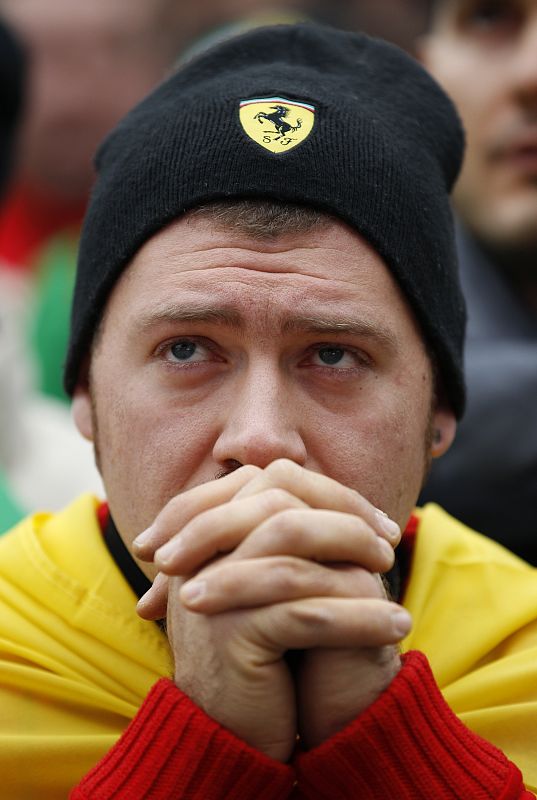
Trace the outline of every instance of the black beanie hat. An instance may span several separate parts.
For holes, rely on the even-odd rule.
[[[229,198],[268,198],[320,208],[340,218],[368,239],[392,272],[417,317],[455,413],[460,417],[465,403],[462,364],[465,312],[458,279],[449,193],[460,167],[463,151],[463,133],[454,106],[437,84],[415,60],[393,45],[358,34],[306,23],[260,28],[217,45],[183,66],[127,115],[101,146],[96,161],[98,176],[82,234],[65,379],[66,391],[71,394],[109,295],[119,276],[145,240],[190,208],[214,200]]]

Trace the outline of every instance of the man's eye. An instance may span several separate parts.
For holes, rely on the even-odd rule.
[[[336,366],[340,368],[352,368],[357,366],[358,359],[356,355],[345,348],[332,345],[325,345],[317,348],[313,355],[314,364],[318,366]]]
[[[328,365],[332,365],[337,364],[342,361],[345,355],[345,351],[341,348],[329,347],[322,347],[318,352],[319,359],[324,363]]]
[[[207,360],[209,356],[208,348],[194,341],[188,340],[182,340],[175,342],[169,346],[169,352],[172,360],[179,362],[190,362],[188,363],[203,361]]]
[[[477,2],[469,9],[466,15],[465,22],[466,27],[471,27],[485,32],[492,31],[501,27],[516,25],[518,18],[518,13],[511,3],[499,2],[492,0],[482,2]]]

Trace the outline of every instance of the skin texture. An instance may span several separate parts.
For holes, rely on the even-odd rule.
[[[184,217],[145,244],[113,290],[92,359],[89,379],[82,374],[74,399],[74,417],[81,432],[95,442],[110,507],[120,533],[150,578],[161,572],[139,612],[148,619],[159,615],[167,591],[168,633],[176,665],[175,681],[205,711],[252,745],[283,762],[291,756],[298,731],[306,747],[313,747],[352,720],[388,686],[401,665],[395,644],[410,630],[408,614],[387,599],[379,575],[393,565],[393,550],[416,499],[430,455],[431,428],[439,432],[433,450],[437,456],[450,445],[456,427],[451,411],[432,407],[432,370],[417,326],[392,277],[377,254],[354,231],[335,221],[309,232],[261,242],[218,228],[205,219]],[[285,657],[289,648],[303,653],[291,668]],[[145,536],[133,546],[133,539],[146,528]]]
[[[537,0],[440,0],[430,33],[421,43],[420,52],[425,65],[450,94],[458,108],[467,132],[467,148],[464,166],[454,193],[454,203],[463,220],[488,249],[515,267],[517,262],[526,269],[531,263],[534,283],[537,258]]]

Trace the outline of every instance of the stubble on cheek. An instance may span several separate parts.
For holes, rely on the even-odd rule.
[[[414,427],[414,435],[407,437],[403,436],[399,444],[399,456],[402,464],[407,464],[398,473],[394,487],[394,510],[398,509],[401,519],[407,515],[415,504],[420,492],[428,477],[432,464],[432,448],[434,440],[435,424],[435,414],[437,406],[437,400],[433,393],[427,408],[423,408],[420,429],[416,430],[416,418],[407,420],[403,417],[399,417],[393,436],[397,436],[396,431],[404,431],[407,424],[410,428]]]
[[[89,393],[90,395],[91,411],[93,435],[93,442],[95,462],[99,472],[102,476],[101,461],[100,436],[98,422],[98,418],[96,406],[95,394],[92,387],[91,382],[90,383]]]
[[[116,435],[121,429],[125,414],[120,398],[116,395],[113,384],[106,384],[101,377],[98,391],[94,372],[96,359],[97,344],[95,343],[88,378],[88,390],[90,403],[95,463],[104,481],[107,468],[110,462],[119,464],[122,460],[123,447],[121,441]]]

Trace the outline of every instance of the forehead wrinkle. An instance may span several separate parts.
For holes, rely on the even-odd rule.
[[[146,256],[150,253],[164,265],[180,272],[189,271],[193,272],[230,269],[241,272],[254,273],[265,273],[269,275],[286,276],[302,275],[323,281],[332,279],[334,275],[326,275],[312,269],[311,253],[319,253],[323,264],[331,260],[337,264],[342,257],[339,247],[326,247],[323,243],[300,243],[300,247],[295,241],[279,240],[271,243],[257,242],[241,242],[225,244],[211,242],[204,246],[196,241],[191,248],[183,242],[171,243],[150,240],[149,244],[154,248],[154,252],[150,250],[146,253],[143,247],[132,261],[131,268],[141,259],[140,254]],[[358,266],[372,254],[360,252],[354,255],[353,261]],[[263,259],[262,263],[258,263],[259,258]]]

